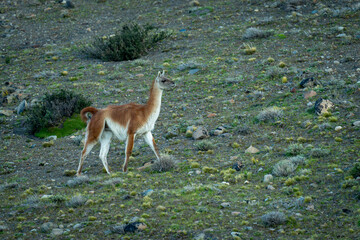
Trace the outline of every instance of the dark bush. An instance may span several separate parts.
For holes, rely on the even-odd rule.
[[[358,177],[360,177],[360,163],[355,163],[354,167],[350,170],[350,174],[356,179]]]
[[[91,102],[85,99],[82,95],[76,94],[68,90],[61,89],[57,92],[52,94],[46,94],[40,104],[34,106],[30,108],[27,118],[27,124],[29,125],[30,131],[33,134],[43,128],[53,127],[59,125],[67,118],[71,117],[75,113],[79,113],[82,108],[89,106]]]
[[[92,44],[83,47],[82,52],[86,55],[93,58],[97,58],[106,61],[120,61],[131,60],[136,59],[143,55],[158,42],[170,36],[170,33],[165,31],[155,31],[154,27],[149,25],[141,26],[137,24],[133,23],[131,24],[126,24],[115,34],[108,37],[97,37]]]

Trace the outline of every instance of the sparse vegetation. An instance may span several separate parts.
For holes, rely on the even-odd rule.
[[[263,223],[266,227],[275,227],[279,225],[283,224],[286,222],[286,218],[285,214],[281,212],[273,211],[274,212],[270,212],[262,216],[261,219]]]
[[[104,61],[120,61],[133,60],[138,58],[143,55],[151,48],[155,46],[155,44],[161,41],[170,36],[170,33],[165,31],[154,31],[154,27],[149,25],[142,26],[135,23],[127,24],[122,26],[121,30],[110,36],[97,37],[92,44],[83,47],[82,52],[90,57],[100,59]]]
[[[82,206],[85,204],[87,199],[81,195],[76,195],[72,197],[71,198],[70,200],[66,202],[66,206],[68,207],[75,208]]]
[[[155,161],[153,165],[152,166],[152,170],[156,172],[164,172],[169,171],[175,167],[176,165],[174,157],[168,154],[162,154],[160,160]]]
[[[201,151],[207,151],[215,148],[215,147],[214,143],[208,140],[203,140],[201,141],[200,141],[196,143],[195,144],[196,148]]]
[[[296,169],[296,164],[294,164],[291,160],[285,159],[287,160],[282,160],[275,164],[272,171],[274,175],[279,176],[288,176],[293,173]]]
[[[75,187],[82,184],[90,182],[90,180],[88,176],[84,175],[82,176],[76,177],[73,179],[67,181],[67,185],[70,187]]]
[[[52,94],[46,93],[41,103],[36,105],[31,108],[27,116],[27,123],[29,126],[31,133],[35,133],[45,128],[54,127],[58,126],[63,123],[64,119],[71,117],[75,113],[79,113],[82,108],[89,106],[91,102],[87,100],[81,95],[65,89],[62,89]],[[82,124],[81,127],[85,127]]]
[[[284,115],[283,110],[277,107],[270,107],[265,109],[258,114],[256,118],[261,122],[273,122],[277,120],[280,120],[283,116]]]
[[[270,36],[271,34],[271,32],[270,31],[266,31],[256,28],[252,27],[247,29],[243,35],[243,39],[249,39],[262,38],[266,38]]]

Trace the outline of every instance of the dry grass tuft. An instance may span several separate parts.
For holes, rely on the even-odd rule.
[[[173,156],[166,154],[163,155],[162,154],[160,160],[154,162],[154,163],[151,168],[153,171],[158,172],[165,172],[170,170],[176,167],[176,163]]]

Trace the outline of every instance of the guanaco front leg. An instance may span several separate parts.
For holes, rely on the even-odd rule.
[[[126,172],[127,170],[127,168],[128,162],[132,152],[134,144],[134,138],[135,138],[134,134],[128,134],[128,136],[126,142],[126,147],[125,152],[126,156],[125,157],[125,161],[123,167],[123,172]]]
[[[83,167],[83,163],[86,157],[90,152],[92,149],[96,144],[96,142],[86,142],[84,147],[82,151],[81,157],[80,159],[78,168],[77,173],[76,175],[79,176],[81,175],[82,167]]]

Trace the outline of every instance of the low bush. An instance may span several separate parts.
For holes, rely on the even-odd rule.
[[[148,50],[153,47],[159,42],[164,39],[170,36],[171,33],[164,31],[155,31],[155,28],[149,25],[142,26],[135,23],[130,24],[125,24],[119,31],[112,35],[102,37],[98,37],[94,40],[92,44],[83,47],[82,52],[86,55],[92,58],[96,58],[105,61],[119,61],[134,60],[147,53]]]
[[[261,219],[263,223],[266,227],[274,227],[285,223],[286,221],[286,217],[284,213],[275,211],[266,214],[261,217]]]
[[[176,166],[175,160],[174,160],[173,156],[166,154],[165,154],[161,156],[160,160],[155,161],[153,165],[152,166],[152,170],[156,172],[164,172],[168,171],[172,169]]]
[[[54,127],[62,124],[66,119],[70,117],[75,113],[79,113],[82,108],[89,106],[91,102],[85,99],[82,95],[76,94],[68,90],[62,89],[55,93],[51,94],[47,93],[39,104],[31,107],[27,116],[27,123],[30,129],[30,132],[33,134],[39,131],[44,128]]]
[[[281,119],[283,116],[284,115],[283,110],[277,107],[270,107],[261,111],[256,117],[258,121],[263,122],[274,122]]]

